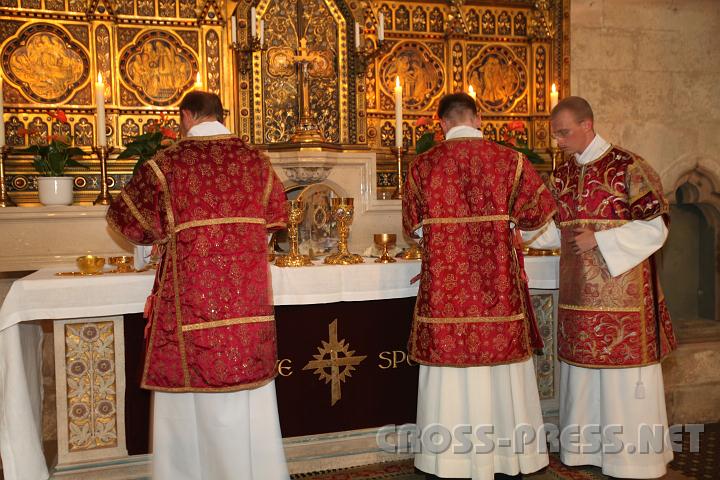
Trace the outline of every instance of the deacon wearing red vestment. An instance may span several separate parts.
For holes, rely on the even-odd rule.
[[[654,170],[638,155],[611,144],[595,133],[592,108],[584,98],[567,96],[554,108],[551,117],[551,127],[561,149],[573,156],[556,168],[551,185],[559,207],[556,223],[527,236],[535,238],[533,247],[561,247],[558,334],[558,354],[561,361],[560,405],[560,427],[568,433],[561,437],[561,460],[568,465],[594,465],[602,468],[604,474],[619,478],[655,478],[666,474],[666,464],[673,459],[672,450],[663,442],[648,451],[640,443],[643,431],[663,438],[668,432],[662,373],[659,362],[677,346],[653,256],[667,238],[668,204],[662,193],[662,185]],[[624,445],[617,451],[597,446]]]
[[[478,120],[475,102],[469,95],[458,93],[442,97],[438,112],[447,140],[415,158],[409,167],[403,199],[403,221],[406,234],[422,236],[424,250],[419,290],[409,343],[409,356],[420,365],[417,424],[420,434],[436,424],[453,433],[453,445],[441,452],[423,442],[415,460],[416,468],[439,477],[488,479],[499,476],[533,472],[547,465],[548,458],[536,438],[524,446],[504,446],[498,442],[484,454],[477,451],[488,447],[475,435],[479,427],[491,427],[493,440],[513,439],[516,427],[524,423],[538,432],[543,422],[532,359],[533,350],[542,347],[531,305],[522,256],[513,228],[534,230],[545,224],[555,214],[555,203],[540,177],[522,154],[484,139],[475,126]],[[470,451],[459,451],[452,446],[461,441],[453,432],[464,425],[472,429]]]
[[[159,153],[142,166],[112,204],[107,215],[109,225],[136,244],[159,244],[163,254],[146,311],[149,323],[142,387],[154,390],[153,479],[288,479],[282,444],[274,385],[277,352],[269,267],[266,254],[266,232],[285,226],[284,189],[267,158],[230,133],[222,124],[223,111],[219,96],[196,90],[186,95],[179,107],[184,139]]]

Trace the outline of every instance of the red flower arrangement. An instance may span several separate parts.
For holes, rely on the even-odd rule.
[[[132,140],[125,145],[126,149],[119,154],[117,158],[122,159],[137,157],[137,161],[133,169],[133,173],[137,172],[141,165],[154,156],[158,151],[171,145],[177,140],[178,135],[176,131],[172,128],[171,123],[164,113],[161,113],[159,119],[149,120],[147,128],[145,133],[133,137]]]

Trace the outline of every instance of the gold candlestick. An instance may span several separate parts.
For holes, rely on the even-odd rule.
[[[275,265],[282,267],[298,267],[312,265],[310,257],[306,255],[301,255],[299,251],[298,238],[298,226],[303,220],[305,212],[305,203],[299,200],[288,200],[286,204],[289,219],[288,222],[288,234],[290,245],[290,251],[287,255],[276,258]]]
[[[93,205],[110,205],[112,199],[107,182],[107,162],[109,155],[112,150],[112,147],[102,146],[94,147],[93,149],[100,159],[100,166],[101,170],[100,175],[100,192],[96,199],[94,200]]]
[[[374,243],[379,246],[382,246],[383,249],[382,254],[379,258],[375,260],[375,263],[394,263],[397,261],[389,255],[388,248],[391,248],[395,245],[397,236],[394,234],[389,234],[385,233],[383,234],[374,234]]]
[[[562,162],[563,158],[563,154],[559,147],[551,147],[550,149],[551,157],[551,161],[552,171],[554,172],[557,166]]]
[[[5,181],[5,164],[9,150],[9,146],[5,145],[0,148],[0,207],[8,207],[17,206],[11,198],[8,193]]]
[[[252,61],[254,52],[267,50],[260,42],[259,37],[249,38],[246,46],[236,41],[230,44],[230,48],[234,51],[238,72],[242,75],[246,75],[252,72]]]
[[[352,222],[354,210],[354,199],[347,197],[339,197],[331,199],[332,216],[338,223],[339,240],[338,241],[338,252],[325,258],[324,263],[335,265],[345,265],[363,263],[364,259],[359,255],[350,253],[347,247],[347,241],[349,234],[349,226]]]
[[[398,179],[396,188],[391,197],[393,199],[402,199],[403,182],[402,181],[402,163],[403,155],[408,152],[406,147],[399,148],[397,147],[391,147],[391,152],[396,156],[397,170]]]

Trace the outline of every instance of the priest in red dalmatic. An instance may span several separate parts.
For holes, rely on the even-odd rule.
[[[274,383],[277,356],[270,273],[266,253],[266,232],[285,226],[284,189],[267,158],[241,141],[222,125],[223,109],[218,95],[197,91],[186,94],[179,107],[183,139],[144,164],[113,202],[107,214],[108,225],[136,244],[155,244],[164,252],[146,309],[149,324],[142,387],[155,391],[153,421],[153,479],[239,478],[262,480],[288,478],[280,431]]]
[[[441,98],[438,114],[447,140],[416,157],[409,167],[403,198],[403,221],[406,234],[421,236],[424,250],[419,290],[409,343],[409,355],[420,367],[417,426],[423,439],[421,452],[416,453],[415,466],[424,472],[441,477],[487,479],[537,471],[548,464],[548,455],[542,450],[545,440],[539,434],[543,422],[532,357],[534,351],[542,346],[531,304],[519,241],[514,229],[538,229],[554,215],[556,208],[550,192],[525,156],[511,149],[484,139],[476,127],[478,120],[475,101],[463,92]],[[433,448],[422,434],[438,426],[452,433],[453,439],[448,449]],[[538,434],[524,446],[515,444],[515,432],[518,425],[528,425]],[[455,428],[468,425],[472,432],[465,437],[473,445],[469,452],[455,447],[463,442]],[[477,434],[478,427],[491,427],[494,448],[490,448]],[[502,445],[501,439],[513,439],[513,446]]]
[[[573,156],[557,167],[553,175],[552,189],[558,203],[557,225],[551,224],[526,236],[535,238],[531,245],[537,247],[561,247],[558,334],[558,353],[561,361],[560,422],[562,429],[576,428],[576,436],[568,435],[561,444],[561,460],[568,465],[592,465],[601,467],[604,474],[619,478],[656,478],[664,475],[674,453],[666,443],[644,452],[639,432],[667,434],[668,425],[660,361],[677,346],[653,255],[666,241],[669,208],[659,179],[652,167],[639,156],[606,141],[595,133],[593,112],[587,101],[579,97],[566,97],[552,110],[551,127],[559,147]],[[595,446],[612,443],[625,446],[619,451],[609,451]],[[612,426],[622,426],[622,433],[608,430]]]

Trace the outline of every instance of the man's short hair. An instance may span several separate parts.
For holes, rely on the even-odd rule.
[[[477,107],[474,99],[468,94],[460,92],[446,95],[441,98],[438,109],[438,116],[442,119],[458,118],[470,114],[477,116]]]
[[[551,113],[551,119],[555,118],[561,111],[569,111],[578,123],[587,120],[594,121],[594,115],[591,106],[584,98],[577,96],[570,96],[561,100],[553,109]]]
[[[201,118],[209,116],[215,117],[219,122],[223,122],[224,114],[222,103],[218,95],[208,92],[195,90],[186,94],[179,105],[179,111],[186,110],[192,114],[194,118]]]

